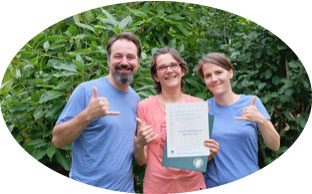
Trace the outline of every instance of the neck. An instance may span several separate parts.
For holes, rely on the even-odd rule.
[[[185,102],[185,97],[181,90],[180,89],[178,90],[171,90],[173,91],[168,90],[170,91],[166,90],[168,91],[162,90],[162,91],[158,96],[161,102],[165,104],[167,103],[184,102]]]
[[[121,91],[126,92],[128,91],[129,84],[119,84],[114,78],[111,73],[108,75],[108,79],[111,84],[117,89]]]
[[[239,99],[240,95],[233,93],[235,92],[230,91],[230,92],[220,95],[217,96],[217,95],[214,96],[217,103],[223,106],[227,106],[232,104],[236,102]]]

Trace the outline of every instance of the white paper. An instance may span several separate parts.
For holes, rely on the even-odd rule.
[[[168,157],[183,157],[202,156],[206,156],[210,154],[209,148],[204,145],[204,140],[209,138],[209,133],[208,104],[205,102],[193,102],[189,103],[172,103],[166,104],[166,112],[167,134],[167,153]]]

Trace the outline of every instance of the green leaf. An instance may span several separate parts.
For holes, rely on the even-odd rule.
[[[46,154],[46,150],[40,150],[40,151],[33,153],[32,156],[37,160],[39,160],[43,158]]]
[[[261,83],[258,85],[258,89],[261,90],[266,86],[266,83]]]
[[[75,72],[77,72],[76,67],[76,66],[70,63],[64,62],[65,61],[61,61],[54,59],[50,59],[47,65],[47,66],[51,66],[55,69],[60,70],[65,70]]]
[[[53,157],[56,151],[56,148],[54,146],[50,146],[47,150],[46,152],[49,158]]]
[[[180,25],[176,25],[177,28],[182,32],[184,36],[189,37],[190,36],[189,32],[186,28],[179,24]]]
[[[147,14],[144,12],[139,10],[133,9],[132,9],[128,7],[128,10],[133,14],[136,16],[141,17],[147,17]]]
[[[171,19],[177,21],[182,20],[185,18],[183,17],[182,17],[180,13],[173,13],[175,14],[171,14],[166,17],[169,19]]]
[[[117,21],[110,13],[103,9],[101,9],[104,14],[106,15],[109,20],[108,21],[109,23],[115,25],[113,26],[118,25],[118,22]]]
[[[48,50],[50,46],[49,41],[47,41],[43,44],[43,48],[46,50]]]
[[[62,77],[66,77],[78,75],[78,73],[74,72],[62,71],[64,72],[57,72],[52,74],[52,76],[58,78]]]
[[[273,76],[272,81],[273,84],[277,86],[281,81],[279,77],[275,76]]]
[[[265,77],[266,79],[270,79],[272,75],[272,71],[269,69],[268,68],[265,72]]]
[[[81,24],[83,23],[76,22],[75,24],[80,27],[84,29],[91,30],[89,31],[95,32],[94,28],[92,26],[85,24]]]
[[[55,153],[56,159],[61,165],[65,170],[69,171],[70,169],[70,161],[65,157],[63,153],[62,153],[58,150],[57,149]]]
[[[48,91],[42,94],[41,99],[40,97],[39,104],[40,104],[53,100],[60,97],[61,96],[65,95],[63,94],[65,93],[57,91],[51,90],[53,91]]]
[[[42,109],[38,109],[34,112],[33,116],[35,120],[37,120],[43,116],[44,115],[44,111],[43,113]]]
[[[56,114],[59,112],[61,112],[62,108],[63,110],[64,105],[63,103],[57,102],[58,103],[54,103],[51,108],[46,111],[46,113],[45,117],[48,118],[52,118],[57,119],[58,115]]]
[[[128,16],[122,20],[121,21],[118,26],[119,28],[119,29],[123,30],[126,26],[131,24],[132,22],[132,17],[130,16]]]
[[[68,31],[72,36],[77,35],[78,30],[77,29],[75,26],[72,25],[67,29]]]
[[[33,38],[32,41],[34,41],[34,43],[36,43],[42,39],[44,38],[45,34],[42,32],[40,33]]]
[[[32,146],[41,145],[45,143],[46,142],[42,139],[36,139],[32,140],[28,141],[30,142],[25,143],[25,146]]]

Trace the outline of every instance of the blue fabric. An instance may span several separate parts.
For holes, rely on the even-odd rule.
[[[208,189],[217,186],[231,182],[246,176],[258,170],[258,132],[257,123],[239,120],[235,120],[234,117],[238,117],[242,115],[242,110],[246,107],[250,106],[252,102],[253,96],[241,95],[240,96],[239,100],[230,106],[222,106],[216,103],[215,99],[213,98],[207,100],[209,107],[209,113],[215,115],[213,129],[211,138],[217,141],[220,145],[220,149],[217,155],[212,160],[208,162],[207,170],[205,176],[205,181]],[[270,119],[269,115],[259,98],[257,98],[256,105],[259,111],[263,114],[266,119]]]
[[[132,175],[132,158],[134,143],[134,138],[136,127],[136,113],[137,105],[140,99],[131,87],[125,92],[120,91],[113,87],[106,77],[82,83],[74,91],[58,119],[57,124],[69,121],[86,108],[93,93],[93,87],[98,88],[98,97],[106,97],[110,104],[110,110],[120,112],[119,116],[105,116],[92,121],[90,124],[72,144],[72,167],[69,174],[70,178],[77,180],[84,183],[103,188],[117,191],[128,192],[134,192],[134,185]]]

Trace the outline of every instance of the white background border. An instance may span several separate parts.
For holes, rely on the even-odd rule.
[[[2,80],[4,73],[10,62],[19,50],[33,37],[48,27],[72,15],[102,6],[108,5],[107,1],[93,0],[52,0],[46,1],[26,0],[12,0],[8,1],[1,1],[0,6],[1,29],[0,34],[0,80]],[[310,1],[293,1],[289,0],[279,1],[266,0],[248,1],[239,0],[231,1],[222,0],[208,1],[196,1],[191,2],[222,9],[249,19],[266,28],[282,39],[299,57],[308,72],[311,80],[311,66],[312,62],[311,53],[312,37],[311,21],[312,15]],[[0,148],[1,152],[0,165],[0,193],[15,193],[19,192],[30,193],[63,193],[67,192],[76,193],[103,193],[108,191],[76,182],[58,174],[41,164],[24,151],[10,134],[1,115],[0,116]],[[312,154],[310,148],[312,148],[311,117],[304,130],[298,139],[288,151],[271,164],[252,175],[221,187],[199,192],[200,193],[238,193],[242,194],[259,193],[311,193]],[[114,1],[113,3],[126,1]]]

